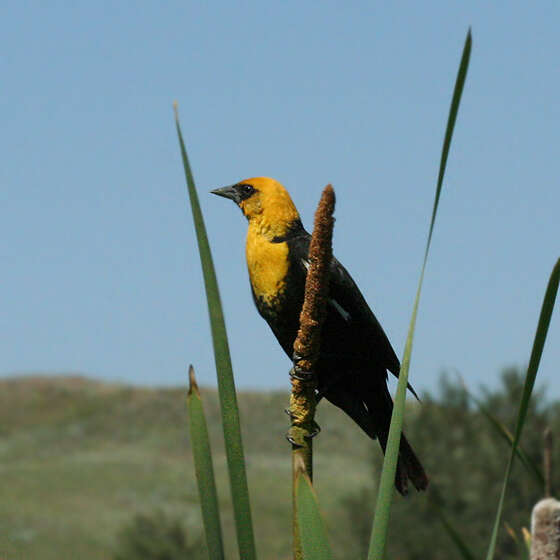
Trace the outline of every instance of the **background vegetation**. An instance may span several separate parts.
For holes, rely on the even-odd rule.
[[[143,522],[171,550],[188,550],[191,558],[199,558],[204,544],[198,498],[187,431],[184,389],[151,389],[105,384],[81,378],[55,377],[0,380],[0,449],[3,498],[0,502],[0,552],[19,552],[25,558],[55,559],[65,550],[82,559],[115,558],[126,549],[130,559],[135,526]],[[457,558],[456,549],[447,536],[432,504],[438,503],[480,558],[486,549],[510,446],[494,431],[453,376],[443,377],[437,394],[424,393],[422,406],[409,402],[406,428],[432,479],[430,492],[395,499],[390,528],[388,556],[393,559],[425,559],[428,547],[431,559]],[[316,487],[326,517],[331,543],[338,558],[362,557],[367,548],[381,459],[380,451],[339,411],[325,402],[318,407],[318,420],[324,430],[315,441]],[[259,558],[291,558],[291,501],[290,454],[283,436],[289,423],[283,412],[289,398],[286,393],[239,393],[239,401]],[[202,390],[213,449],[228,558],[236,556],[235,537],[217,396],[215,390]],[[543,427],[548,423],[555,433],[560,433],[560,403],[547,401],[544,389],[533,396],[522,444],[529,457],[540,463]],[[541,490],[520,464],[516,462],[503,520],[516,530],[529,524],[530,509],[541,496]],[[514,423],[523,383],[520,372],[509,370],[503,373],[500,389],[474,391],[511,430]],[[519,558],[514,540],[501,530],[497,558]],[[177,536],[177,524],[185,534],[184,540]]]

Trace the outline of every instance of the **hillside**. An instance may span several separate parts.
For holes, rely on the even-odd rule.
[[[201,529],[197,492],[187,433],[184,389],[151,389],[103,383],[79,377],[60,377],[6,378],[0,381],[0,451],[2,475],[2,499],[0,503],[0,551],[31,559],[52,560],[64,557],[87,559],[111,558],[117,531],[138,512],[150,513],[160,509],[183,518],[190,535],[196,537]],[[239,396],[256,533],[262,558],[290,558],[290,452],[284,434],[289,423],[283,411],[287,402],[287,393],[244,393]],[[324,402],[319,409],[318,420],[324,430],[315,441],[316,484],[337,548],[348,551],[348,522],[340,508],[341,498],[358,490],[371,479],[371,445],[337,409]],[[218,488],[225,512],[222,519],[231,558],[235,556],[235,544],[216,391],[202,389],[213,448]]]
[[[113,559],[119,533],[139,514],[153,516],[161,511],[183,523],[189,542],[201,541],[201,520],[186,421],[186,388],[150,389],[102,383],[78,377],[30,377],[0,380],[0,457],[2,489],[0,504],[0,558],[52,560],[62,558]],[[510,447],[471,402],[463,388],[442,377],[438,397],[425,393],[421,406],[411,401],[407,415],[407,431],[431,479],[428,492],[395,499],[392,512],[388,557],[394,560],[448,560],[458,555],[437,513],[442,511],[473,550],[473,555],[481,558],[488,542]],[[344,560],[365,557],[371,526],[381,455],[378,444],[367,439],[339,410],[324,402],[318,408],[318,421],[323,430],[314,441],[315,483],[336,557]],[[289,422],[284,412],[288,394],[241,392],[239,398],[259,559],[291,559],[291,493],[290,448],[284,437]],[[216,391],[202,389],[214,455],[228,558],[237,558],[218,403]],[[517,532],[528,525],[532,507],[542,495],[542,484],[519,463],[514,469],[503,518]],[[533,395],[522,445],[534,464],[541,465],[543,428],[549,425],[555,434],[560,433],[560,403],[547,401],[542,390]],[[501,389],[478,393],[485,406],[508,426],[513,426],[523,385],[519,370],[504,370]],[[519,558],[519,549],[507,531],[501,530],[497,555],[501,560]],[[560,464],[560,446],[555,446],[553,464]],[[554,472],[553,488],[560,488],[560,474]]]

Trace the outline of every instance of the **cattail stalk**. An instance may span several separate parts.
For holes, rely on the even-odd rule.
[[[332,256],[332,234],[334,222],[333,214],[335,203],[335,194],[331,185],[327,185],[322,194],[315,216],[314,228],[309,251],[309,268],[306,281],[304,302],[300,316],[300,326],[294,346],[293,368],[290,373],[292,388],[289,411],[291,426],[287,436],[292,445],[294,559],[299,560],[303,558],[296,515],[295,491],[298,474],[304,470],[312,481],[313,474],[312,451],[312,439],[320,430],[314,419],[316,404],[316,392],[317,382],[314,372],[314,367],[320,351],[320,331],[326,315],[329,281],[329,269]]]
[[[560,502],[551,497],[552,443],[552,433],[549,427],[544,432],[544,454],[545,498],[539,501],[533,509],[531,520],[531,541],[530,556],[531,560],[557,560],[560,556]]]

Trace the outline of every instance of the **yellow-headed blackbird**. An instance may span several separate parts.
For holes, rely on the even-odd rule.
[[[334,257],[330,266],[329,300],[326,319],[322,329],[320,355],[316,365],[318,381],[318,394],[343,410],[373,439],[378,438],[384,451],[386,446],[393,405],[387,386],[387,370],[398,377],[400,363],[384,331],[348,272]],[[280,183],[270,178],[259,177],[245,180],[231,186],[217,189],[211,193],[234,200],[249,221],[246,245],[246,256],[253,297],[259,313],[268,323],[283,349],[291,359],[293,352],[293,345],[297,335],[308,266],[308,253],[311,236],[303,227],[297,210],[289,194]],[[429,479],[403,433],[401,440],[395,485],[400,493],[407,494],[408,478],[418,490],[425,490]]]

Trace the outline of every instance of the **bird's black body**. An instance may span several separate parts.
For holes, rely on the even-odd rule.
[[[334,257],[330,266],[329,298],[326,318],[321,331],[321,348],[316,367],[319,394],[343,410],[373,439],[378,438],[384,451],[387,440],[393,405],[387,386],[387,370],[399,377],[400,363],[384,331],[348,272]],[[296,212],[275,235],[269,235],[265,243],[259,240],[259,249],[248,249],[247,254],[253,297],[259,313],[267,322],[287,355],[292,359],[294,342],[298,332],[300,314],[303,302],[311,236],[303,227]],[[408,478],[418,490],[427,488],[428,480],[420,463],[403,434],[402,436],[395,485],[401,493],[406,494]],[[276,267],[282,270],[281,283],[271,292],[257,288],[258,276],[268,273]],[[253,236],[261,236],[251,232],[251,225],[248,236],[248,248]],[[240,204],[247,216],[249,211]],[[215,191],[223,196],[231,196]]]
[[[400,364],[381,326],[369,308],[357,286],[347,271],[334,257],[330,267],[329,304],[327,310],[327,316],[321,332],[321,351],[318,372],[335,371],[359,368],[363,366],[371,367],[373,361],[383,368],[383,379],[386,380],[386,369],[398,376]],[[289,269],[286,278],[286,288],[273,305],[268,305],[253,292],[253,297],[260,314],[266,319],[284,350],[291,359],[293,352],[293,344],[297,335],[299,324],[299,316],[302,308],[307,270],[307,262],[311,237],[299,222],[299,227],[292,227],[288,235],[278,241],[288,243]],[[320,379],[320,390],[325,389],[331,376],[326,374],[325,379]]]

